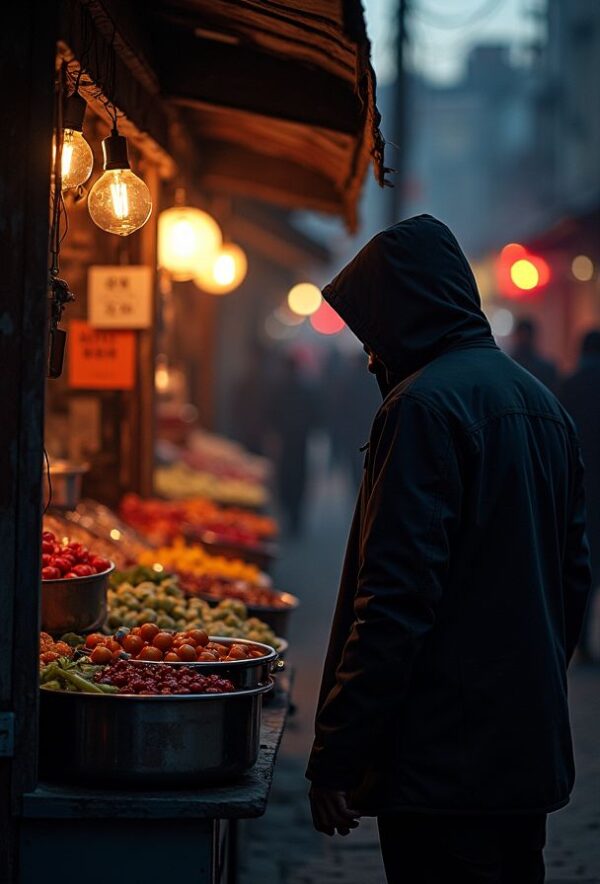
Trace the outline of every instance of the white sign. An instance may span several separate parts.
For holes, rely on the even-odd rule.
[[[152,291],[153,276],[151,267],[142,265],[126,266],[96,265],[88,269],[88,322],[92,327],[99,328],[141,329],[150,327],[152,323]]]

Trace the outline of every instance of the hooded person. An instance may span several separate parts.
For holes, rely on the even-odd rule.
[[[567,699],[566,668],[577,642],[590,584],[579,446],[573,423],[551,393],[496,346],[481,306],[474,276],[452,232],[434,217],[422,215],[397,224],[375,236],[322,292],[369,352],[384,399],[374,421],[365,458],[364,475],[350,534],[320,693],[314,743],[307,771],[315,826],[322,832],[347,834],[361,815],[377,815],[388,881],[420,882],[462,881],[542,882],[546,814],[567,804],[574,777]]]

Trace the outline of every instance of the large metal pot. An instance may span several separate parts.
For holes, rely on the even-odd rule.
[[[41,628],[52,635],[61,635],[68,632],[83,633],[99,629],[105,621],[107,613],[107,589],[109,578],[115,566],[111,562],[111,567],[102,573],[84,577],[50,580],[42,580]]]
[[[262,708],[262,696],[272,688],[272,679],[267,684],[245,691],[219,694],[139,696],[134,695],[74,693],[40,690],[40,775],[46,779],[118,786],[127,785],[142,787],[176,787],[225,782],[239,776],[254,765],[258,756]]]
[[[156,666],[187,667],[200,670],[203,675],[215,674],[222,678],[230,679],[238,689],[251,689],[269,682],[270,676],[276,669],[279,653],[269,645],[246,639],[215,636],[210,636],[210,641],[225,645],[240,644],[249,645],[263,651],[262,657],[224,662],[166,662],[162,661],[131,660],[131,662],[145,666]]]

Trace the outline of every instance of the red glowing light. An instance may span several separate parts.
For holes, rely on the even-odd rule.
[[[323,301],[315,313],[310,316],[310,322],[315,331],[321,334],[328,335],[333,335],[341,332],[345,325],[344,321],[340,317],[326,301]]]
[[[496,263],[496,273],[499,290],[505,296],[511,298],[520,298],[533,295],[546,286],[550,280],[551,274],[549,265],[544,259],[531,253],[522,245],[518,243],[509,243],[502,249]]]

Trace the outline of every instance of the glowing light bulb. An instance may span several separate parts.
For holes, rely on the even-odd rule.
[[[296,285],[289,291],[287,300],[290,310],[295,313],[302,316],[309,316],[316,312],[320,306],[322,301],[321,293],[316,285],[309,283],[301,283]]]
[[[540,275],[538,269],[532,261],[526,258],[521,258],[513,263],[510,270],[510,277],[515,286],[522,290],[531,290],[537,287],[540,280]]]
[[[210,260],[222,245],[222,233],[216,221],[207,213],[192,207],[181,205],[165,210],[160,214],[158,222],[158,262],[160,267],[168,271],[175,281],[185,281],[193,278],[199,265]]]
[[[233,243],[227,243],[213,256],[206,262],[202,263],[196,271],[194,278],[195,284],[207,293],[221,295],[231,292],[242,283],[247,273],[248,262],[244,251],[237,245]]]
[[[134,174],[129,167],[126,139],[113,130],[113,134],[103,141],[104,163],[105,172],[92,187],[88,199],[88,207],[90,215],[95,224],[107,232],[122,236],[127,236],[139,229],[147,222],[152,210],[152,203],[149,190],[143,180]]]
[[[65,129],[63,135],[63,142],[61,160],[62,190],[79,187],[85,183],[91,175],[93,167],[93,154],[91,148],[82,133],[71,129]]]

